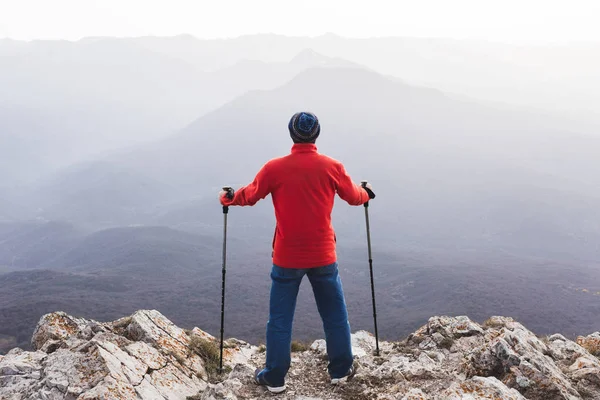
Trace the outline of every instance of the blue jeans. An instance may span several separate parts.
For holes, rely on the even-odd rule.
[[[323,324],[327,346],[327,352],[329,361],[328,370],[331,378],[340,378],[346,375],[353,363],[350,328],[341,280],[338,273],[338,263],[322,267],[306,269],[296,269],[282,268],[274,265],[271,272],[272,284],[270,296],[270,313],[267,325],[266,368],[260,372],[269,386],[282,386],[291,363],[291,348],[292,326],[298,292],[303,276],[307,275],[311,284],[316,302]]]

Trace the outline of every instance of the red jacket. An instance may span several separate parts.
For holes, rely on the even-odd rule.
[[[271,160],[264,165],[250,184],[237,190],[233,199],[221,198],[223,205],[251,206],[268,195],[272,195],[277,223],[273,243],[273,264],[285,268],[311,268],[329,265],[337,261],[335,233],[331,221],[331,214],[336,193],[349,204],[357,206],[369,201],[368,193],[359,185],[353,183],[341,162],[318,153],[315,144],[294,144],[290,155]]]

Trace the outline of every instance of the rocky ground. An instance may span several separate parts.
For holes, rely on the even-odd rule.
[[[283,400],[353,399],[362,400],[482,399],[507,400],[600,399],[600,361],[594,354],[600,354],[600,333],[578,338],[577,344],[558,334],[540,338],[510,318],[494,317],[481,326],[465,317],[432,317],[427,324],[400,343],[382,342],[380,356],[374,356],[375,341],[371,333],[359,332],[353,335],[353,346],[359,369],[354,380],[335,386],[330,385],[326,371],[327,361],[324,341],[318,340],[307,350],[293,353],[293,365],[287,380],[287,392],[275,396],[252,384],[253,371],[264,363],[264,349],[235,339],[227,340],[225,354],[226,373],[217,374],[218,348],[216,339],[201,330],[183,331],[155,310],[144,310],[114,322],[104,323],[72,317],[62,313],[47,314],[40,321],[32,338],[33,353],[15,349],[0,358],[0,400],[56,400],[60,399],[95,400],[131,399],[150,400],[268,399],[274,397]]]

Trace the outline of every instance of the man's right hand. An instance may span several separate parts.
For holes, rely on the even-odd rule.
[[[376,197],[373,191],[373,188],[371,184],[367,182],[363,181],[362,184],[362,186],[368,194],[370,199],[374,199]]]
[[[234,198],[235,192],[232,188],[224,187],[219,193],[219,198],[223,204],[223,199],[225,198],[229,200],[231,200]]]

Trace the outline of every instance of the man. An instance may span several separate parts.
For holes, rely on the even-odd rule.
[[[355,373],[351,343],[350,329],[341,280],[338,274],[336,250],[336,238],[331,222],[331,213],[336,192],[343,200],[354,206],[362,205],[375,197],[370,184],[365,188],[353,183],[340,162],[318,153],[315,143],[320,133],[320,125],[316,115],[306,112],[299,112],[291,118],[288,128],[294,144],[290,155],[269,161],[260,169],[253,182],[235,192],[220,192],[221,204],[229,206],[251,206],[271,193],[277,221],[273,243],[273,264],[271,275],[270,311],[266,337],[266,368],[255,371],[255,383],[266,386],[270,392],[277,393],[285,391],[285,377],[291,364],[291,345],[292,325],[298,291],[304,275],[308,276],[324,327],[329,362],[328,371],[334,384],[345,378],[350,379]]]

